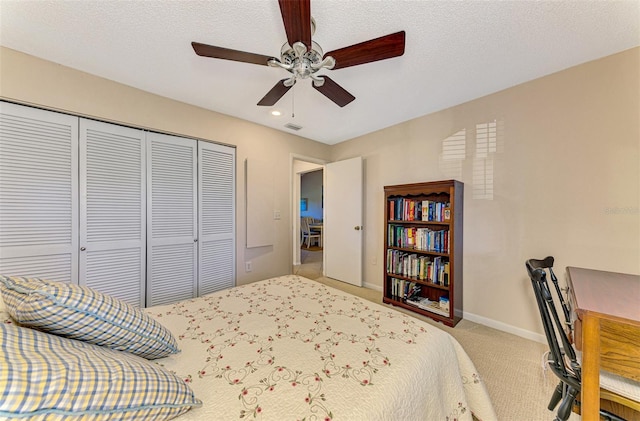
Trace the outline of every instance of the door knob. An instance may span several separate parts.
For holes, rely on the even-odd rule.
[[[358,231],[364,228],[360,226],[355,226],[354,229]]]
[[[81,246],[80,251],[86,251],[86,247],[82,247]]]

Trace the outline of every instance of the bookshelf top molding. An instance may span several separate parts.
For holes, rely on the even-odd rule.
[[[389,185],[384,186],[385,192],[393,191],[392,196],[413,195],[436,194],[440,193],[449,194],[451,186],[458,187],[464,184],[460,181],[452,179],[450,180],[441,180],[430,182]],[[428,183],[428,188],[424,185]]]

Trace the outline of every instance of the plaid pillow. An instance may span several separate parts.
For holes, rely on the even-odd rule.
[[[0,323],[0,337],[2,341],[0,354],[0,418],[27,417],[31,420],[76,420],[81,419],[104,420],[161,420],[170,419],[202,404],[183,380],[156,364],[130,354],[52,335],[7,323]]]
[[[132,353],[148,359],[160,358],[179,351],[177,343],[171,332],[143,311],[115,298],[86,287],[65,283],[42,280],[37,278],[11,277],[0,276],[0,286],[7,312],[21,325],[31,327],[61,336]]]

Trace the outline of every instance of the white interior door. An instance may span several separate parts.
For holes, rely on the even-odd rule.
[[[78,283],[78,118],[66,115],[8,103],[0,101],[0,274],[30,276],[74,283]]]
[[[350,159],[327,164],[325,168],[324,213],[323,241],[325,276],[362,287],[362,266],[363,174],[362,157]]]
[[[198,230],[198,296],[235,286],[235,148],[199,141],[198,146],[199,163],[198,168],[199,221]]]
[[[146,230],[145,155],[145,131],[86,119],[80,119],[80,262],[79,283],[119,298],[133,305],[144,307]]]
[[[160,305],[195,297],[197,293],[197,220],[197,140],[149,132],[147,136],[147,187],[148,191],[147,216],[147,306]]]

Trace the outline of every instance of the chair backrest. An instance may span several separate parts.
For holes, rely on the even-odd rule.
[[[301,220],[301,229],[304,235],[305,234],[310,234],[309,219],[309,217],[302,217]]]
[[[547,270],[553,280],[554,276],[552,269],[554,260],[552,256],[541,260],[537,259],[528,259],[526,265],[538,306],[546,337],[550,350],[550,367],[556,375],[576,389],[580,390],[581,374],[580,366],[577,361],[576,354],[571,344],[569,337],[565,331],[565,327],[559,318],[547,279]],[[566,305],[556,278],[554,282],[559,301]],[[567,305],[565,315],[567,321],[571,318]]]
[[[534,259],[530,259],[530,261],[535,268],[546,269],[548,270],[551,279],[556,291],[557,297],[561,305],[568,328],[570,329],[571,325],[571,319],[569,306],[564,298],[558,283],[558,280],[553,270],[554,258],[555,257],[549,256],[544,259],[540,260]]]

